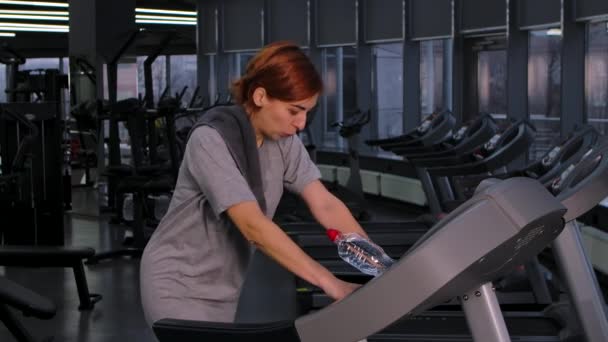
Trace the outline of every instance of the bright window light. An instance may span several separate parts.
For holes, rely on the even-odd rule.
[[[196,16],[198,12],[194,11],[186,11],[168,10],[160,9],[140,8],[136,8],[135,11],[137,13],[142,13],[163,14],[183,15],[190,16]]]
[[[4,14],[0,13],[0,18],[5,19],[29,20],[39,20],[46,21],[44,20],[53,21],[69,21],[69,17],[55,16],[50,16],[28,15],[24,15]]]
[[[60,16],[68,16],[70,12],[66,11],[40,11],[20,10],[0,10],[0,14],[15,14],[36,15],[41,15]]]
[[[148,19],[163,20],[167,20],[188,21],[195,21],[198,19],[196,18],[184,17],[168,16],[148,15],[143,15],[137,14],[135,19]]]
[[[158,20],[150,20],[142,19],[140,20],[136,20],[136,23],[145,24],[157,24],[178,25],[188,25],[195,26],[197,22],[191,21],[193,22],[187,21],[178,21]]]
[[[17,35],[13,32],[0,32],[0,37],[14,37]]]
[[[70,4],[66,3],[51,2],[33,1],[22,1],[4,0],[0,0],[0,4],[15,5],[29,6],[50,7],[57,7],[68,8]]]

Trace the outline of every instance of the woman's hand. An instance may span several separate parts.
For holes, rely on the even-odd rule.
[[[346,297],[361,286],[360,284],[356,284],[343,281],[333,276],[321,285],[322,290],[330,297],[337,301],[339,301]]]

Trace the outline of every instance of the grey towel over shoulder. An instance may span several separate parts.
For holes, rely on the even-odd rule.
[[[204,125],[209,126],[217,130],[224,140],[229,150],[239,169],[245,178],[258,202],[263,212],[266,212],[266,207],[261,172],[259,156],[256,140],[255,131],[245,111],[241,106],[234,105],[230,106],[215,107],[216,109],[205,114],[201,118],[192,128],[190,134],[197,128]]]

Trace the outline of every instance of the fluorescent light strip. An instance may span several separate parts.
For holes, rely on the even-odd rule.
[[[20,23],[16,23],[0,22],[0,26],[5,27],[21,27],[42,28],[48,28],[65,29],[69,29],[68,25],[56,25],[38,24]]]
[[[66,16],[70,15],[68,11],[40,11],[20,10],[0,10],[0,14],[15,14],[36,15],[43,15],[62,16]]]
[[[188,21],[192,21],[194,22],[198,19],[196,18],[183,17],[167,16],[148,15],[144,15],[136,14],[136,19],[148,19],[167,20]]]
[[[42,28],[24,27],[5,27],[0,25],[0,31],[8,31],[29,32],[49,32],[66,33],[70,31],[67,29]]]
[[[66,3],[51,2],[31,1],[20,1],[4,0],[0,0],[0,4],[15,5],[29,6],[50,7],[57,7],[68,8],[70,4]]]
[[[13,32],[0,32],[0,37],[14,37],[17,35]]]
[[[143,24],[157,24],[178,25],[185,25],[196,26],[196,22],[179,21],[175,21],[155,20],[136,20],[136,23]]]
[[[26,15],[22,15],[2,14],[0,12],[0,18],[5,19],[29,20],[39,20],[46,21],[44,20],[53,21],[69,21],[69,17],[51,16],[46,16]]]
[[[141,13],[162,14],[170,14],[179,15],[192,16],[196,16],[198,12],[194,11],[187,11],[167,10],[161,9],[141,8],[136,8],[135,11],[137,13]]]

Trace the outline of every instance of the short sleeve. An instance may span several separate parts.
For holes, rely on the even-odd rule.
[[[183,162],[193,180],[205,196],[214,212],[218,217],[228,208],[239,203],[249,201],[257,201],[247,182],[239,170],[236,163],[232,157],[224,140],[216,130],[208,126],[202,126],[195,129],[188,141]]]
[[[289,191],[298,194],[300,194],[309,183],[321,178],[321,174],[318,168],[311,159],[308,152],[298,136],[294,135],[281,141],[280,144],[285,164],[284,187]]]

